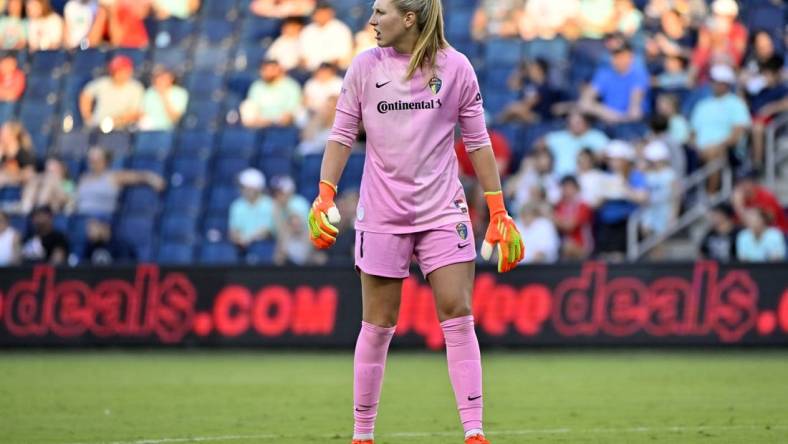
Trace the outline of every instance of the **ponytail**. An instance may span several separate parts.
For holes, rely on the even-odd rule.
[[[393,0],[394,4],[401,13],[414,12],[417,16],[419,35],[409,65],[406,78],[410,81],[419,69],[427,68],[435,74],[438,51],[449,46],[445,37],[442,0]]]

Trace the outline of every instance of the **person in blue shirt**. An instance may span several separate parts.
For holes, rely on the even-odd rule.
[[[753,117],[752,136],[753,160],[756,167],[760,167],[763,165],[766,128],[777,115],[788,111],[788,83],[783,79],[784,60],[783,56],[775,55],[765,62],[760,64],[760,71],[763,87],[756,93],[749,94],[748,98]]]
[[[621,42],[611,49],[612,57],[609,65],[605,64],[598,68],[590,84],[583,92],[579,104],[581,110],[592,115],[609,124],[638,121],[648,112],[648,104],[646,99],[650,82],[649,74],[643,63],[637,60],[629,43]]]
[[[766,222],[766,216],[762,210],[754,208],[746,211],[744,218],[746,228],[738,233],[736,240],[736,247],[738,260],[748,262],[763,262],[782,261],[786,259],[786,246],[785,237],[781,231],[777,228],[768,226]]]
[[[263,193],[265,186],[265,176],[258,170],[250,168],[241,172],[239,176],[239,182],[241,190],[241,196],[232,203],[229,214],[229,234],[231,240],[242,252],[254,242],[266,240],[273,237],[276,231],[275,205],[272,199]]]

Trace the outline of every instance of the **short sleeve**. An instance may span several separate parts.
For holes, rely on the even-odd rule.
[[[231,230],[239,231],[242,229],[241,212],[240,201],[236,201],[231,204],[229,214],[229,219],[228,224]]]
[[[91,96],[91,97],[95,97],[100,94],[100,93],[105,87],[107,79],[102,77],[91,81],[87,84],[83,90],[83,92]]]
[[[731,101],[731,105],[730,109],[731,113],[731,121],[734,126],[744,126],[749,127],[751,123],[751,119],[749,111],[745,103],[738,96],[734,96],[733,100]]]
[[[484,113],[483,100],[478,81],[474,69],[468,60],[462,55],[461,73],[458,77],[462,80],[460,93],[458,117],[463,140],[468,152],[472,152],[492,144],[487,130]]]
[[[179,87],[175,87],[171,95],[171,99],[172,105],[179,114],[183,114],[188,106],[189,95],[186,89]]]

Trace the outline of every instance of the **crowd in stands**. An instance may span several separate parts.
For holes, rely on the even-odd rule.
[[[354,255],[352,230],[365,137],[361,133],[338,203],[344,218],[336,248],[324,253],[310,248],[305,222],[322,152],[332,125],[343,74],[356,54],[375,46],[374,30],[365,23],[368,2],[293,0],[0,0],[0,217],[0,265],[43,260],[58,264],[106,264],[145,260],[172,262],[308,264],[349,263]],[[785,238],[788,222],[776,196],[757,181],[764,164],[766,127],[788,109],[784,0],[459,0],[445,2],[449,41],[477,66],[495,156],[504,180],[504,190],[525,241],[527,263],[594,258],[622,260],[626,251],[628,219],[641,208],[640,236],[663,233],[691,201],[680,193],[686,175],[717,160],[735,167],[736,187],[730,203],[713,208],[710,231],[698,248],[703,256],[721,260],[765,261],[786,259]],[[486,227],[483,197],[460,138],[455,147],[475,229]],[[709,193],[721,189],[719,174],[707,183]]]

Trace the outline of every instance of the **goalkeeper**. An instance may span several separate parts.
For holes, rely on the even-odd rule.
[[[481,253],[488,260],[496,246],[499,273],[514,269],[524,255],[521,237],[504,206],[500,180],[485,123],[481,96],[476,75],[467,58],[448,45],[444,36],[441,0],[376,0],[369,23],[376,29],[378,46],[357,56],[345,76],[334,125],[322,162],[319,192],[310,212],[309,223],[312,241],[318,249],[330,248],[336,240],[339,215],[334,204],[338,183],[362,120],[367,134],[367,148],[356,221],[355,263],[362,282],[363,319],[355,350],[354,369],[354,444],[372,444],[388,346],[396,328],[403,279],[407,277],[413,256],[433,291],[446,343],[449,373],[467,444],[488,444],[482,428],[483,393],[481,359],[471,311],[471,298],[474,276],[475,244],[465,197],[458,176],[458,164],[453,148],[455,126],[458,122],[470,157],[485,194],[491,216]]]

